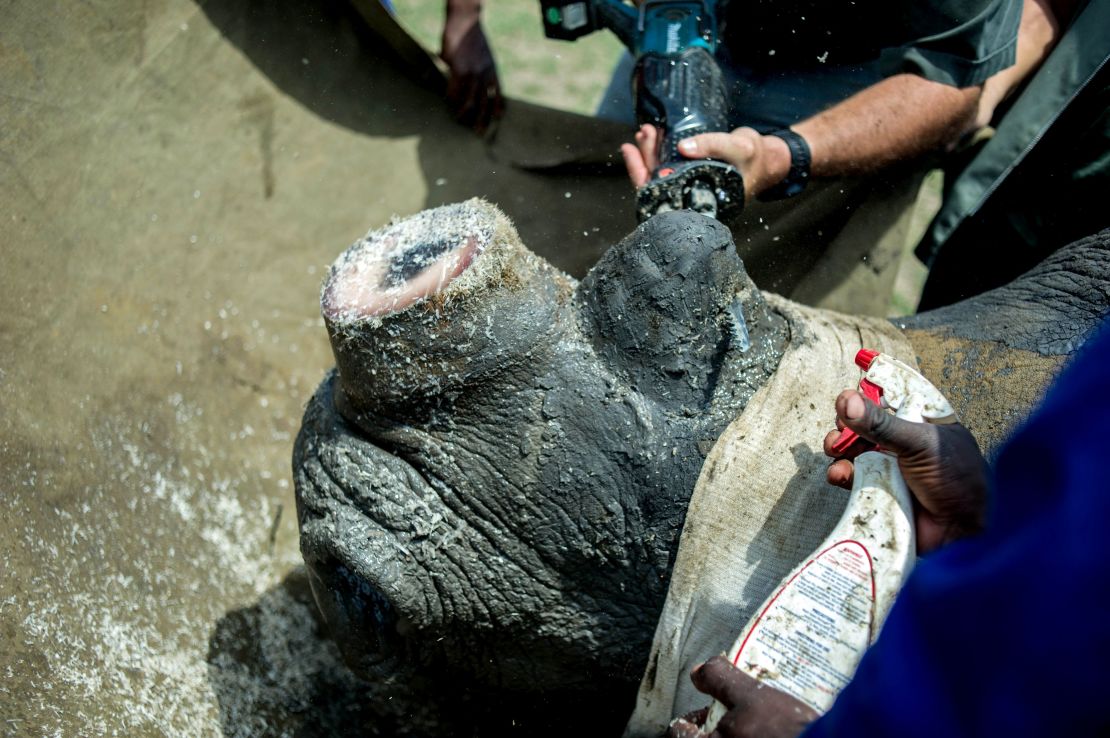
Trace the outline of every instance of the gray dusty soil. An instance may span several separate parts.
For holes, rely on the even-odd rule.
[[[326,264],[367,229],[433,205],[484,195],[509,213],[529,246],[577,275],[633,225],[624,181],[607,157],[624,132],[523,105],[513,107],[494,143],[483,142],[451,121],[433,85],[411,80],[412,62],[399,63],[342,3],[281,1],[269,3],[105,0],[81,4],[58,1],[6,3],[0,10],[0,485],[6,523],[0,535],[0,735],[324,735],[364,728],[357,684],[321,637],[300,565],[289,468],[291,448],[305,402],[332,361],[317,303]]]

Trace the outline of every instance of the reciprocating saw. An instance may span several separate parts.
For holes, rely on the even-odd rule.
[[[541,0],[545,35],[554,39],[573,40],[600,28],[608,28],[629,48],[635,59],[632,84],[637,122],[659,128],[657,166],[650,181],[637,192],[637,215],[641,221],[657,213],[688,208],[726,221],[741,210],[745,201],[741,172],[727,163],[706,159],[688,160],[679,153],[677,143],[684,138],[702,133],[728,130],[725,80],[714,56],[718,39],[714,0],[647,0],[637,8],[618,0]]]

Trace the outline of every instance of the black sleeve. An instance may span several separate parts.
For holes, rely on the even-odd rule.
[[[941,0],[937,2],[913,2],[904,4],[902,21],[903,27],[913,29],[918,36],[915,40],[901,46],[884,49],[880,56],[880,69],[885,76],[903,73],[917,74],[931,80],[958,87],[964,87],[980,84],[993,74],[1014,64],[1022,7],[1022,0]]]

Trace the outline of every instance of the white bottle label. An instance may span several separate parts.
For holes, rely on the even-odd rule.
[[[871,640],[874,616],[875,584],[872,560],[867,548],[857,540],[843,540],[832,545],[814,557],[784,585],[759,615],[742,641],[733,661],[738,668],[769,685],[792,695],[820,713],[825,712],[855,672],[858,662]]]

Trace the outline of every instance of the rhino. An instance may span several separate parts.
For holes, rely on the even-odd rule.
[[[666,591],[689,499],[709,449],[774,371],[791,336],[788,324],[749,279],[726,227],[694,212],[664,213],[645,222],[607,252],[579,283],[528,250],[496,206],[474,200],[429,210],[371,233],[340,256],[325,281],[320,303],[336,363],[308,404],[294,449],[293,466],[302,552],[317,605],[350,668],[373,684],[380,735],[563,735],[570,729],[617,736],[631,711]],[[1110,306],[1110,230],[1071,245],[1005,288],[898,322],[927,377],[946,394],[988,455],[1031,407],[1066,357],[1079,347]]]

